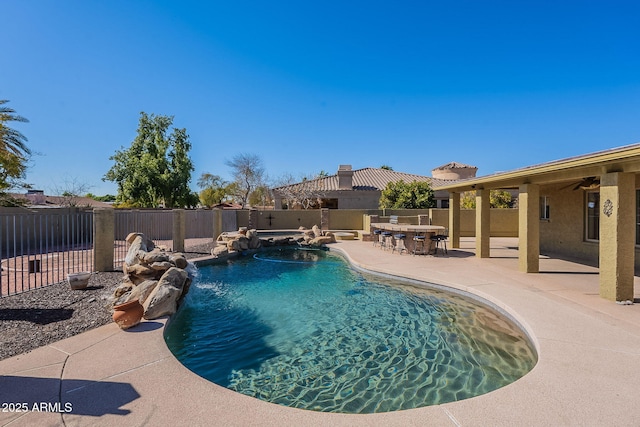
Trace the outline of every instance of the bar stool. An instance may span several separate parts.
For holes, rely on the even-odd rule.
[[[403,251],[408,252],[404,243],[406,236],[405,234],[397,234],[393,236],[394,240],[394,247],[393,245],[392,253],[397,250],[401,256],[402,252]]]
[[[389,231],[383,231],[380,236],[381,248],[382,249],[387,249],[393,246],[392,237],[392,233]]]
[[[434,254],[435,255],[436,255],[439,247],[442,253],[443,251],[443,255],[448,253],[446,244],[448,237],[448,230],[446,227],[442,233],[443,234],[437,234],[431,237],[431,241],[435,243]]]
[[[381,243],[380,235],[382,231],[379,229],[375,229],[373,232],[374,237],[373,240],[373,246],[375,247],[376,245]]]
[[[420,235],[421,234],[416,234],[413,238],[414,246],[413,255],[415,256],[418,252],[418,246],[420,249],[420,254],[425,254],[425,248],[426,234]]]

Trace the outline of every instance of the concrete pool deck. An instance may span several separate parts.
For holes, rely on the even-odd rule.
[[[448,285],[482,296],[505,309],[521,322],[533,336],[539,351],[539,361],[533,370],[515,383],[481,396],[452,403],[384,414],[350,415],[320,413],[293,409],[263,402],[225,389],[196,376],[180,364],[167,349],[162,336],[165,321],[147,321],[128,331],[122,331],[113,323],[0,362],[0,425],[21,426],[65,425],[70,426],[170,426],[179,425],[204,426],[289,425],[293,426],[414,425],[459,426],[640,426],[640,304],[621,305],[599,298],[597,268],[541,256],[539,274],[525,274],[517,271],[517,239],[492,238],[491,259],[476,259],[472,239],[463,239],[461,248],[443,256],[418,256],[391,254],[362,241],[341,241],[329,247],[345,252],[353,263],[370,270]],[[33,403],[61,402],[60,407],[45,408],[59,413],[33,411]],[[7,412],[10,404],[28,403],[28,412]],[[640,280],[636,277],[635,291],[636,301],[640,299]]]

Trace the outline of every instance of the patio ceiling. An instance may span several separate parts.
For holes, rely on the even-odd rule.
[[[626,146],[565,159],[553,161],[541,164],[466,180],[458,181],[456,183],[434,186],[434,189],[455,192],[468,191],[478,189],[506,189],[517,188],[523,184],[556,184],[577,181],[589,177],[598,177],[605,173],[618,172],[635,172],[640,173],[640,144]]]

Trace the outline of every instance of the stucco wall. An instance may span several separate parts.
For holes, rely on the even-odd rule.
[[[490,214],[490,233],[492,237],[518,237],[518,209],[491,209]],[[460,232],[462,237],[471,237],[475,236],[475,210],[471,209],[461,209]],[[437,225],[449,227],[449,209],[431,209],[431,221],[433,225]]]
[[[540,221],[540,253],[555,254],[582,259],[594,263],[598,263],[599,242],[589,242],[585,240],[585,192],[581,190],[574,190],[570,187],[565,189],[566,185],[541,186],[540,197],[548,196],[549,212],[549,219]]]
[[[378,208],[380,196],[380,191],[341,191],[327,196],[338,199],[338,209],[373,209]]]
[[[417,223],[417,215],[429,215],[433,225],[449,226],[448,209],[426,209],[418,210],[402,209],[386,210],[364,209],[339,210],[329,209],[329,230],[364,230],[363,219],[364,215],[378,215],[386,220],[389,215],[398,215],[401,222],[410,223]],[[272,210],[258,211],[257,215],[258,221],[258,229],[295,229],[301,226],[310,228],[314,225],[320,225],[320,210]],[[491,235],[495,237],[518,237],[518,209],[491,209]],[[461,210],[461,232],[463,237],[471,237],[475,235],[475,210]],[[239,227],[248,225],[248,211],[237,210]]]
[[[358,230],[362,229],[363,215],[365,211],[361,210],[329,210],[329,230]]]
[[[540,250],[542,254],[561,256],[571,259],[577,259],[597,266],[599,262],[599,241],[587,241],[585,237],[586,217],[585,213],[586,197],[585,191],[568,188],[564,185],[541,186],[540,196],[547,196],[550,209],[550,220],[541,220],[540,227]],[[635,254],[635,264],[636,270],[640,270],[640,249],[636,245]],[[635,224],[629,227],[628,233],[636,234]],[[636,188],[640,187],[640,177],[636,177]]]
[[[314,225],[320,226],[320,210],[316,209],[311,210],[272,210],[258,211],[257,214],[258,221],[257,228],[263,230],[296,229],[300,227],[310,228]]]

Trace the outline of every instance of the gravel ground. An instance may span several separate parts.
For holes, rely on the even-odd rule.
[[[11,296],[0,298],[0,360],[27,352],[34,349],[112,322],[112,313],[109,303],[109,299],[115,288],[123,279],[123,272],[102,272],[91,275],[88,287],[84,290],[72,290],[66,281]],[[209,255],[213,243],[188,248],[185,254],[188,259]]]

